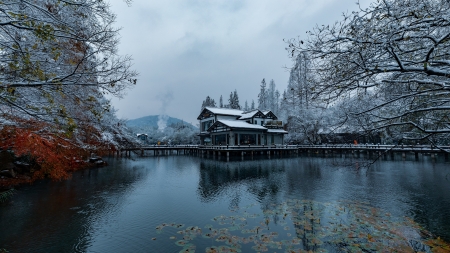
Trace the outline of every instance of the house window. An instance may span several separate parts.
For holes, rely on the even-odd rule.
[[[257,120],[255,120],[254,124],[257,124]]]
[[[261,126],[263,126],[263,121],[261,121]]]

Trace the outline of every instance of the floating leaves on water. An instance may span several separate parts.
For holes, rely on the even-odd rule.
[[[178,246],[184,246],[190,243],[189,242],[188,240],[179,240],[174,243]]]
[[[385,210],[375,208],[365,203],[343,202],[330,202],[324,203],[308,200],[291,199],[282,203],[265,205],[267,209],[262,212],[250,213],[248,209],[252,208],[255,204],[242,208],[234,207],[230,210],[234,214],[229,216],[221,215],[212,218],[213,224],[206,224],[203,229],[193,225],[177,231],[184,238],[175,243],[183,248],[182,252],[194,252],[195,247],[194,243],[207,240],[219,245],[206,248],[206,252],[241,252],[242,245],[247,244],[256,251],[263,252],[269,249],[288,252],[305,252],[310,249],[322,253],[338,249],[344,251],[388,252],[396,250],[405,251],[419,251],[420,247],[430,249],[434,252],[450,252],[449,244],[432,236],[411,219],[403,217],[396,217]],[[160,224],[156,229],[158,233],[166,227],[178,229],[185,225],[173,222]],[[414,240],[416,247],[412,242],[410,234],[417,235]],[[292,230],[287,233],[280,233],[284,230]],[[174,236],[169,238],[175,240]]]
[[[191,244],[187,244],[189,245],[185,245],[181,251],[178,252],[180,253],[194,253],[196,248],[195,245]]]
[[[218,248],[214,246],[206,248],[206,253],[219,253]]]

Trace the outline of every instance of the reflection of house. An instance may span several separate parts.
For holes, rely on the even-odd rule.
[[[245,112],[241,110],[222,108],[205,107],[197,118],[200,122],[200,139],[202,145],[208,144],[217,145],[261,145],[282,144],[284,137],[287,133],[283,128],[282,121],[278,121],[276,116],[270,111],[261,111],[257,109]]]

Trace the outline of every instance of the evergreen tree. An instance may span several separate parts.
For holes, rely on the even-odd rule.
[[[255,108],[255,103],[253,99],[252,100],[251,106],[250,110],[254,110]]]
[[[273,111],[277,116],[279,112],[280,98],[280,94],[278,90],[276,90],[275,93],[275,108],[274,106]]]
[[[214,99],[213,99],[208,96],[207,96],[205,100],[203,101],[202,105],[202,109],[206,107],[216,107],[216,103],[215,103]]]
[[[241,107],[239,101],[238,95],[236,89],[233,94],[234,108],[235,109],[241,109]]]
[[[219,107],[222,108],[224,107],[223,102],[223,98],[221,94],[219,102]]]
[[[244,111],[248,111],[249,109],[247,100],[246,99],[244,107]]]
[[[239,104],[239,100],[238,95],[236,89],[235,91],[230,93],[229,104],[229,108],[234,109],[239,109],[242,107]]]
[[[228,104],[228,108],[234,109],[233,106],[234,108],[233,93],[232,91],[230,94],[230,96],[228,101],[229,103]]]
[[[264,77],[261,83],[260,90],[260,94],[259,92],[258,97],[259,109],[262,110],[266,110],[267,108],[267,96],[266,83]]]
[[[274,106],[275,88],[275,84],[273,79],[272,79],[269,84],[269,86],[267,90],[267,109],[273,111]]]

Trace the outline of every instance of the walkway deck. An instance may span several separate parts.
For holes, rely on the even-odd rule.
[[[433,156],[441,152],[447,158],[450,151],[450,146],[439,146],[439,147],[428,145],[383,145],[361,144],[356,145],[350,144],[334,144],[330,145],[245,145],[229,146],[223,145],[219,146],[187,145],[159,145],[125,148],[117,151],[117,156],[130,156],[132,152],[139,156],[150,155],[158,156],[161,155],[178,155],[182,154],[186,155],[209,156],[227,156],[227,157],[239,155],[243,157],[249,155],[265,155],[269,156],[274,155],[286,155],[304,153],[320,153],[324,154],[341,153],[351,153],[357,156],[365,153],[369,155],[375,154],[387,156],[389,153],[392,157],[396,153],[401,153],[404,158],[409,153],[414,153],[417,158],[419,154],[429,154]]]

